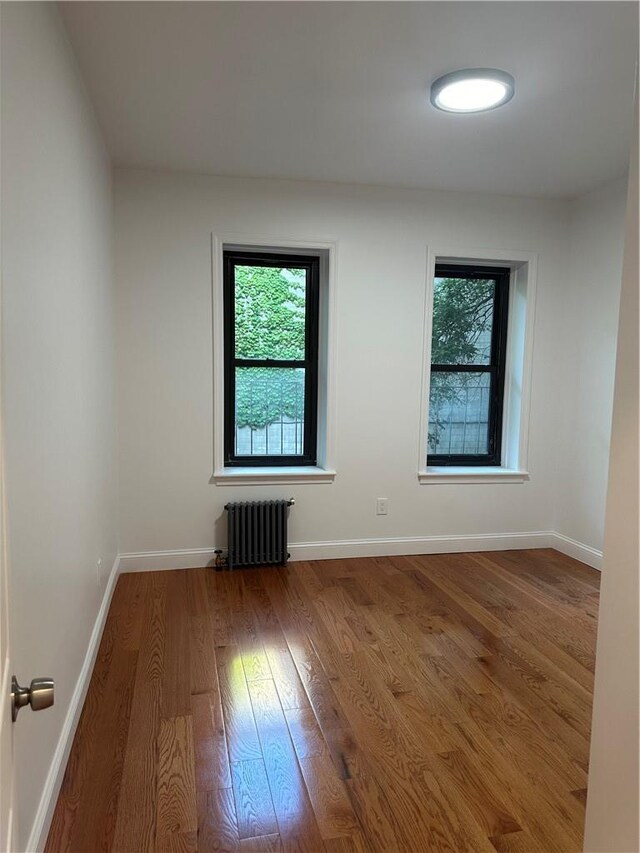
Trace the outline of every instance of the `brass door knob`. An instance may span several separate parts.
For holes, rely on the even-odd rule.
[[[45,709],[54,704],[54,681],[50,678],[37,678],[32,680],[29,687],[21,687],[14,675],[12,679],[11,697],[12,721],[16,721],[20,708],[30,704],[33,711],[37,711]]]

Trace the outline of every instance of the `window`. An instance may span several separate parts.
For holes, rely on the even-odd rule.
[[[501,466],[503,405],[505,377],[507,326],[510,270],[506,268],[435,263],[427,450],[427,465],[432,466]]]
[[[229,250],[224,252],[224,466],[316,466],[317,448],[319,277],[319,256]]]

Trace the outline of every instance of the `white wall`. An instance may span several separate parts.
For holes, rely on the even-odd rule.
[[[553,522],[556,420],[548,415],[556,409],[557,298],[565,283],[565,250],[568,232],[568,205],[558,202],[307,183],[235,179],[118,169],[115,184],[116,273],[118,293],[118,334],[120,437],[120,539],[122,553],[210,547],[224,541],[223,504],[230,500],[295,494],[297,504],[291,515],[291,540],[295,543],[391,537],[414,537],[549,530]],[[336,483],[287,486],[221,487],[209,484],[212,468],[212,352],[210,235],[212,231],[287,239],[338,241],[337,316]],[[427,243],[539,252],[539,276],[534,350],[529,465],[531,480],[526,484],[418,485],[417,468],[426,250]],[[389,516],[375,516],[375,497],[389,497]]]
[[[558,444],[558,480],[555,529],[563,535],[598,550],[602,550],[615,365],[615,359],[623,249],[627,181],[620,180],[578,199],[571,204],[568,243],[568,273],[558,298],[560,357],[555,369],[561,384],[561,402]]]
[[[24,848],[117,548],[118,526],[121,552],[203,548],[224,542],[223,504],[230,499],[295,494],[291,534],[293,542],[309,542],[559,530],[566,535],[600,548],[618,291],[621,214],[619,185],[573,203],[294,182],[254,181],[121,169],[116,182],[117,349],[120,416],[120,513],[116,521],[115,504],[110,172],[106,154],[53,4],[2,4],[2,213],[6,443],[14,611],[13,637],[15,671],[24,680],[43,673],[56,676],[56,707],[44,715],[23,714],[15,731],[18,766],[18,844]],[[217,487],[209,483],[212,472],[212,416],[211,231],[338,243],[336,482],[331,485]],[[426,244],[537,252],[539,256],[530,432],[529,483],[489,485],[418,485],[417,462]],[[375,497],[389,497],[390,515],[375,516]],[[585,426],[576,442],[573,435],[574,412]],[[95,574],[98,557],[104,562],[99,582]]]
[[[108,160],[54,4],[4,3],[2,9],[2,172],[3,336],[4,403],[12,597],[11,635],[14,670],[23,683],[40,674],[56,677],[55,707],[37,715],[23,710],[14,729],[18,804],[17,849],[25,849],[49,769],[117,549],[114,503],[114,409],[112,387],[111,187]],[[98,584],[96,561],[103,560],[102,578]]]
[[[591,751],[584,849],[590,853],[636,853],[640,848],[639,817],[639,673],[638,636],[639,574],[640,568],[638,531],[639,509],[638,484],[639,460],[638,327],[639,323],[638,264],[639,253],[638,190],[638,113],[636,104],[636,120],[629,185],[616,368],[609,484],[607,500],[603,575],[601,588]]]

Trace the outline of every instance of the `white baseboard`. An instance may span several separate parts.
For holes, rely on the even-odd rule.
[[[30,834],[27,849],[30,853],[39,853],[44,849],[75,734],[92,674],[113,593],[120,570],[120,557],[115,558],[105,589],[101,605],[96,618],[80,673],[78,677],[47,777]]]
[[[454,536],[408,537],[350,540],[341,540],[333,542],[301,543],[292,543],[289,548],[292,560],[310,560],[339,559],[343,558],[446,553],[522,549],[548,547],[548,534],[544,532],[530,533],[486,534]]]
[[[291,561],[335,559],[357,557],[426,554],[543,548],[554,548],[592,567],[601,570],[603,552],[553,531],[527,532],[448,536],[382,538],[316,542],[290,543],[289,548]],[[120,555],[120,572],[152,571],[211,566],[215,558],[215,547],[127,553]]]
[[[598,570],[602,569],[603,552],[572,539],[556,532],[550,533],[551,541],[550,546],[561,552],[590,566]]]
[[[169,570],[184,568],[196,568],[205,567],[212,564],[215,559],[215,547],[207,548],[125,553],[119,555],[121,573]]]
[[[546,532],[531,532],[527,533],[485,534],[454,536],[412,537],[384,538],[298,543],[290,543],[289,548],[292,561],[334,559],[356,557],[484,551],[553,547],[551,541],[553,534]],[[170,569],[204,567],[211,564],[215,557],[215,548],[205,548],[120,554],[120,572],[150,571]]]

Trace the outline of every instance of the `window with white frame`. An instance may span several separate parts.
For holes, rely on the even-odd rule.
[[[213,271],[214,373],[213,483],[217,485],[310,482],[330,483],[334,480],[332,415],[334,391],[333,354],[335,346],[334,244],[292,241],[239,240],[232,235],[212,234]]]
[[[533,253],[499,251],[437,252],[429,250],[425,330],[425,365],[418,478],[421,483],[482,482],[522,482],[530,478],[527,469],[529,407],[537,258]]]

